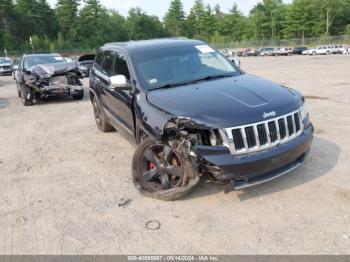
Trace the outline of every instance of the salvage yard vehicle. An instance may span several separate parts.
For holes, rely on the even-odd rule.
[[[308,50],[308,47],[295,47],[292,52],[292,54],[298,55],[302,55],[304,51]]]
[[[76,100],[80,100],[85,96],[81,80],[82,76],[79,70],[78,62],[71,62],[67,63],[59,54],[36,54],[28,55],[24,54],[21,58],[18,66],[14,66],[14,70],[18,70],[16,80],[18,95],[21,98],[24,105],[29,106],[33,104],[35,99],[36,100],[58,95],[67,95],[71,96]]]
[[[332,54],[333,50],[332,46],[320,46],[314,49],[310,50],[309,55],[327,55]]]
[[[115,129],[131,143],[137,146],[132,162],[132,179],[137,189],[146,196],[166,200],[174,200],[182,198],[194,188],[202,175],[209,176],[215,182],[226,184],[226,192],[237,190],[263,183],[291,172],[301,165],[311,147],[313,136],[313,126],[309,119],[303,96],[297,91],[245,73],[218,51],[201,41],[191,40],[160,39],[154,40],[107,44],[99,48],[90,76],[90,96],[97,126],[103,133]]]
[[[0,57],[0,75],[10,75],[12,72],[12,62],[10,58],[4,57]]]
[[[16,77],[18,70],[19,59],[17,58],[15,58],[12,63],[11,66],[11,71],[13,79],[16,80]]]
[[[95,58],[95,54],[86,54],[78,58],[79,66],[80,71],[84,77],[88,77],[90,73],[90,70],[93,64]]]
[[[285,47],[281,47],[283,48],[279,48],[275,50],[274,50],[273,54],[276,56],[288,56],[292,55],[293,49],[291,48]]]
[[[273,48],[262,48],[258,50],[260,56],[272,56],[274,54],[274,50],[276,49]]]

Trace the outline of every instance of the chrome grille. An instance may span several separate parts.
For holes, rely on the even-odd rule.
[[[11,66],[10,65],[6,66],[8,65],[2,65],[4,66],[0,66],[0,68],[2,68],[4,70],[10,70],[11,68]]]
[[[286,115],[260,122],[231,128],[226,128],[225,131],[228,138],[228,143],[232,154],[242,154],[260,151],[276,146],[279,144],[285,143],[295,138],[301,134],[303,128],[299,110],[298,110]]]

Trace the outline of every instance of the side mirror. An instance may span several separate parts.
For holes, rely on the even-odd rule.
[[[124,90],[131,90],[132,88],[131,84],[129,83],[124,75],[118,75],[110,77],[111,88],[115,89]]]
[[[12,70],[18,70],[19,69],[18,65],[14,65],[12,68]]]
[[[234,57],[230,60],[239,68],[241,67],[241,62],[239,58],[238,57]]]

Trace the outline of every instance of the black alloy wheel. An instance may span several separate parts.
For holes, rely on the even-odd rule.
[[[160,189],[165,190],[178,187],[182,185],[185,180],[183,166],[180,158],[178,154],[168,145],[157,144],[149,147],[144,153],[143,158],[144,156],[145,169],[142,175],[144,182],[148,183],[149,187],[156,191]]]
[[[199,182],[199,177],[196,169],[187,155],[182,151],[172,147],[167,143],[156,141],[149,137],[141,141],[134,154],[132,164],[132,178],[136,187],[140,192],[142,194],[150,197],[168,201],[181,199],[189,193]]]

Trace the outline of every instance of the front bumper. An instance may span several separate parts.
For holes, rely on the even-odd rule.
[[[0,69],[0,75],[8,75],[12,74],[12,70],[10,69]]]
[[[83,86],[74,85],[59,84],[55,85],[43,86],[40,90],[41,92],[47,95],[54,95],[63,94],[61,95],[68,94],[73,95],[78,93],[82,91],[83,90]]]
[[[266,182],[286,174],[297,168],[302,163],[309,151],[313,140],[313,127],[311,123],[303,132],[300,136],[288,142],[266,150],[250,154],[237,156],[230,153],[229,149],[223,146],[216,147],[200,146],[196,146],[196,154],[204,159],[205,164],[202,167],[206,172],[211,173],[216,180],[220,180],[229,181],[236,190]]]

